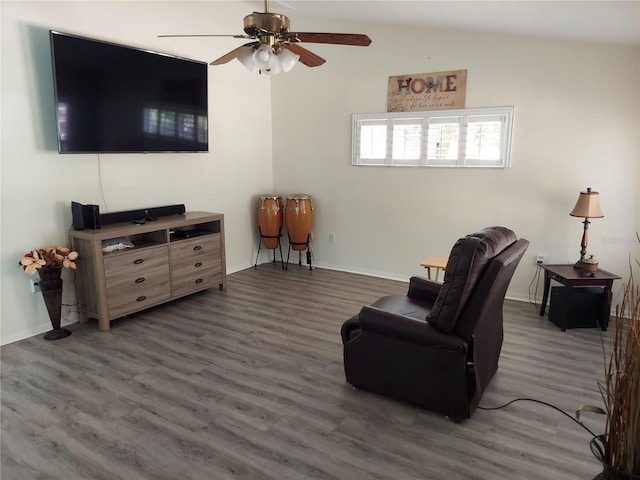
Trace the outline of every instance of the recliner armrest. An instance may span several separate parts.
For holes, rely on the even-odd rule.
[[[385,336],[392,337],[405,341],[439,349],[451,349],[457,351],[466,351],[467,344],[465,340],[455,335],[445,334],[431,327],[426,321],[382,310],[372,306],[365,306],[361,309],[358,321],[363,333],[370,332]]]
[[[341,328],[341,337],[344,346],[357,335],[361,333],[361,329],[360,324],[358,319],[358,315],[357,315],[344,322]]]
[[[434,303],[442,286],[442,283],[436,282],[422,277],[414,276],[410,278],[409,289],[407,295],[412,298],[420,299],[428,302],[432,304]]]

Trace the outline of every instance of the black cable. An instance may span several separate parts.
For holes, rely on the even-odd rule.
[[[538,288],[540,280],[540,274],[542,270],[540,264],[537,264],[535,273],[529,285],[529,303],[533,305],[538,311],[539,309],[537,302],[536,304],[536,299],[538,291]],[[535,282],[535,289],[533,295],[533,300],[532,298],[531,289]]]
[[[536,280],[538,276],[538,274],[539,266],[537,266],[532,279],[529,285],[528,291],[529,295],[529,303],[535,305],[535,298],[532,299],[531,290],[532,286]]]
[[[98,178],[100,186],[100,193],[104,207],[105,212],[103,213],[108,213],[109,211],[106,200],[104,192],[103,180],[102,175],[102,167],[101,160],[99,152],[97,155],[98,163]]]
[[[539,400],[531,398],[517,398],[510,401],[505,404],[495,407],[483,407],[479,406],[476,408],[489,411],[502,409],[518,401],[529,401],[545,405],[552,408],[566,416],[579,425],[588,432],[594,437],[597,435],[593,432],[581,422],[566,412],[552,404]]]

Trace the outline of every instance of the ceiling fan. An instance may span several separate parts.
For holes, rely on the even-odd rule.
[[[269,11],[269,0],[264,0],[264,12],[254,12],[244,18],[244,35],[206,35],[159,35],[159,37],[229,37],[254,40],[233,50],[213,61],[210,65],[221,65],[227,63],[236,58],[246,67],[252,71],[269,75],[290,71],[298,61],[309,67],[316,67],[325,63],[325,59],[301,46],[301,42],[362,46],[368,46],[372,41],[367,35],[361,34],[296,32],[290,31],[290,22],[287,16]]]

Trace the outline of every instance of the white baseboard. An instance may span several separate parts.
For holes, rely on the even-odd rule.
[[[370,276],[380,278],[404,282],[408,284],[409,280],[408,277],[375,270],[346,268],[338,265],[320,263],[313,265],[314,267],[350,273]],[[48,322],[13,334],[8,336],[0,336],[0,345],[5,345],[34,336],[46,333],[51,329],[51,324]],[[228,270],[227,274],[232,274],[249,268],[253,268],[254,264],[246,262],[245,263],[233,266]],[[513,295],[507,294],[505,298],[516,301],[529,303],[530,299],[518,294]],[[67,326],[76,323],[76,321],[63,321],[60,325]],[[272,259],[261,263],[271,263]],[[541,298],[535,300],[539,305]],[[297,263],[290,262],[291,265],[297,265]]]
[[[43,334],[51,330],[51,322],[46,322],[34,327],[20,331],[11,335],[5,336],[0,337],[0,345],[6,345],[21,340],[31,337]],[[61,326],[64,327],[77,323],[76,321],[61,321]]]
[[[409,277],[376,270],[347,268],[339,265],[331,264],[319,263],[313,265],[314,267],[338,271],[369,276],[408,283],[409,281]],[[510,300],[527,303],[530,303],[530,299],[526,296],[518,294],[509,294],[509,291],[505,297],[505,298]],[[541,302],[541,298],[536,298],[535,300],[538,304]],[[297,265],[297,263],[290,262],[289,265]],[[238,271],[243,270],[243,268],[239,268],[233,271]],[[260,264],[272,262],[270,261],[261,262]],[[412,276],[419,276],[417,275],[409,275]]]
[[[338,265],[320,263],[316,265],[318,268],[322,268],[332,270],[363,275],[392,280],[404,282],[408,284],[409,280],[409,277],[403,275],[393,274],[386,272],[374,270],[364,269],[355,269],[342,267]]]

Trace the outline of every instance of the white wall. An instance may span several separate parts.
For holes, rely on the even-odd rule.
[[[577,259],[582,226],[579,219],[568,216],[580,190],[589,186],[600,191],[605,218],[592,220],[589,250],[600,258],[602,267],[624,275],[629,253],[640,254],[633,240],[640,227],[639,193],[640,68],[639,49],[428,29],[403,29],[378,25],[352,25],[295,18],[296,31],[350,31],[368,33],[374,41],[369,48],[307,45],[329,61],[315,70],[299,65],[291,73],[270,79],[248,73],[237,61],[210,70],[210,153],[186,155],[59,155],[56,151],[52,79],[47,32],[50,28],[207,61],[217,58],[238,45],[235,39],[159,39],[161,33],[240,33],[242,17],[248,13],[246,2],[212,2],[30,1],[1,1],[1,235],[0,256],[1,344],[50,329],[43,300],[29,291],[29,279],[16,264],[26,250],[67,242],[70,200],[99,204],[104,212],[184,202],[189,210],[217,211],[226,214],[228,271],[232,272],[252,265],[255,253],[255,197],[259,192],[310,193],[316,207],[314,247],[319,265],[403,279],[423,272],[418,263],[428,255],[446,254],[457,237],[491,224],[507,225],[533,243],[509,290],[512,297],[527,298],[536,253],[546,253],[553,263]],[[501,171],[351,167],[351,113],[378,112],[386,109],[387,81],[390,75],[468,69],[467,107],[514,105],[516,110],[511,168]],[[65,303],[73,303],[73,291],[65,287]],[[66,321],[75,321],[75,312],[65,312]],[[336,233],[336,244],[329,243],[329,233]]]
[[[429,255],[447,255],[456,238],[490,225],[505,225],[532,242],[510,286],[509,297],[527,300],[537,253],[547,254],[550,263],[574,262],[579,256],[582,220],[569,216],[580,191],[590,187],[600,192],[604,218],[591,220],[588,251],[600,259],[600,267],[626,276],[629,253],[640,259],[635,232],[640,229],[639,192],[639,92],[639,48],[432,29],[408,29],[378,25],[311,23],[296,22],[297,30],[367,33],[374,40],[368,48],[326,45],[305,45],[328,61],[324,66],[312,69],[301,66],[272,80],[275,190],[282,193],[303,192],[313,195],[315,206],[314,244],[318,265],[402,279],[414,274],[425,275],[419,263]],[[511,168],[503,170],[351,167],[351,113],[386,112],[388,76],[458,69],[468,69],[466,107],[515,106]],[[329,243],[329,233],[335,233],[336,243]]]
[[[209,154],[61,155],[57,153],[53,91],[48,30],[53,29],[210,62],[239,45],[240,40],[223,38],[179,39],[156,38],[158,34],[189,33],[240,33],[247,4],[232,2],[95,2],[1,1],[2,45],[1,229],[1,342],[5,343],[49,330],[50,324],[41,295],[30,293],[29,278],[17,265],[19,258],[30,249],[68,243],[67,231],[71,223],[70,200],[99,204],[103,213],[155,206],[184,203],[188,209],[225,213],[228,271],[235,271],[252,265],[257,232],[253,219],[255,193],[272,190],[271,125],[263,120],[271,115],[269,78],[250,74],[237,62],[209,69],[210,149]],[[64,303],[73,303],[73,288],[67,275]],[[63,321],[76,321],[75,312],[65,310]]]

